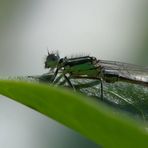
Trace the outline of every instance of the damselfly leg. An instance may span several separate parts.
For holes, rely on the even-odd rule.
[[[54,82],[58,73],[59,69],[57,68],[54,74],[51,79],[51,83],[55,83]]]
[[[100,96],[103,101],[103,80],[104,79],[100,78]]]
[[[71,88],[75,91],[75,87],[74,86],[71,82],[69,78],[64,74],[64,77],[67,82]]]
[[[51,80],[51,83],[54,84],[58,82],[63,76],[71,88],[75,91],[75,89],[69,78],[65,75],[67,74],[62,74],[56,79],[59,69],[57,68]]]
[[[66,74],[62,74],[62,72],[59,76],[57,73],[58,76],[56,76],[56,73],[55,71],[53,83],[51,84],[56,84],[64,86],[66,83],[67,81],[68,86],[72,88],[74,91],[77,90],[88,88],[90,88],[97,85],[100,85],[100,97],[103,101],[103,90],[104,92],[103,88],[104,90],[103,85],[103,79],[99,78],[101,79],[95,80],[91,80],[93,81],[82,83],[84,82],[84,78],[78,77],[74,77],[69,75],[68,77]],[[78,82],[76,83],[78,84],[73,84],[74,81]],[[61,79],[64,78],[64,80]]]

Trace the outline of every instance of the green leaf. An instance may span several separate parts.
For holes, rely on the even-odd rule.
[[[23,104],[32,108],[45,115],[50,117],[63,124],[77,131],[86,137],[98,144],[106,148],[130,148],[132,147],[137,148],[141,147],[146,148],[148,147],[148,135],[142,123],[141,124],[137,121],[131,119],[120,113],[118,113],[114,110],[109,108],[103,104],[98,102],[91,98],[85,97],[74,92],[60,88],[50,87],[47,85],[17,81],[5,80],[0,80],[0,94],[4,95]]]

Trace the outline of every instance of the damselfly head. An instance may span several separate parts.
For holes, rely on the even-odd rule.
[[[60,59],[58,52],[55,53],[51,52],[51,54],[48,50],[48,54],[46,58],[45,64],[45,68],[55,68],[57,65]]]

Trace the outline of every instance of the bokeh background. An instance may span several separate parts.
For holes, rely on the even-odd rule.
[[[47,47],[51,50],[58,50],[61,57],[79,55],[89,55],[97,57],[99,59],[104,59],[128,62],[144,65],[148,64],[147,56],[148,56],[148,0],[75,0],[0,0],[0,76],[17,76],[38,75],[48,72],[44,68],[44,61],[47,54]],[[81,147],[94,148],[98,146],[96,145],[77,133],[50,119],[28,108],[0,95],[0,147],[5,148],[54,148],[83,148]]]

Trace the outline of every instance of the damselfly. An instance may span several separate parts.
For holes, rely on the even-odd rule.
[[[127,82],[132,83],[148,86],[148,68],[143,67],[136,65],[125,63],[113,61],[102,60],[98,60],[97,58],[89,56],[85,56],[72,58],[63,57],[65,58],[60,58],[59,54],[55,53],[49,53],[48,51],[48,55],[46,58],[45,64],[45,68],[49,68],[51,73],[53,71],[53,75],[51,79],[51,83],[54,83],[58,81],[63,77],[66,80],[70,87],[72,87],[75,91],[75,88],[72,82],[71,83],[71,79],[85,79],[96,80],[100,83],[101,87],[100,91],[102,100],[103,98],[103,82],[112,83],[119,81]],[[93,85],[92,83],[88,83],[89,86]],[[56,75],[60,74],[60,76]]]

